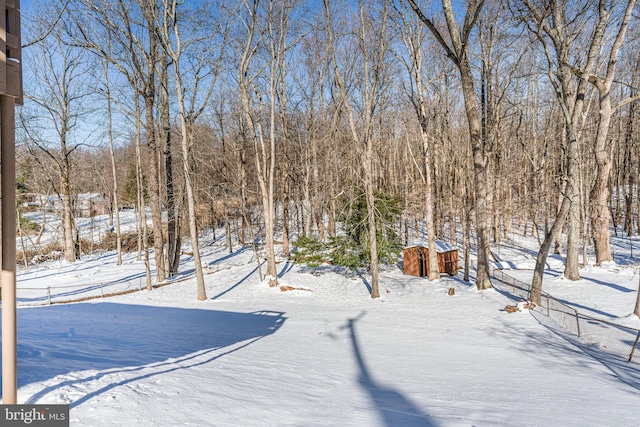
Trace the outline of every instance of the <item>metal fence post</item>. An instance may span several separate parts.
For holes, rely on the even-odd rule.
[[[547,292],[546,296],[547,306],[547,316],[550,316],[550,306],[549,295]]]
[[[636,337],[630,353],[628,360],[628,362],[631,362],[635,350],[639,339],[640,337],[640,331],[639,331]]]
[[[101,297],[102,298],[104,297],[103,286],[102,282],[101,284],[100,282]]]
[[[51,292],[50,287],[47,287],[47,297],[48,297],[47,299],[48,305],[51,305]]]
[[[575,311],[575,314],[577,326],[577,336],[580,337],[581,337],[581,334],[579,320],[579,315],[577,311]]]

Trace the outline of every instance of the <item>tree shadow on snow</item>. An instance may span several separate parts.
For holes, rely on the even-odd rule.
[[[50,296],[45,292],[48,288],[33,288],[29,290],[38,295],[34,297],[24,296],[28,295],[24,290],[28,288],[30,281],[41,281],[47,277],[59,275],[60,271],[26,278],[21,280],[20,286],[24,287],[17,298],[17,302],[22,305],[29,304],[47,303],[50,299],[54,301],[68,300],[80,297],[95,296],[100,295],[100,291],[108,293],[142,288],[146,274],[141,263],[141,271],[126,276],[111,280],[100,281],[82,286],[75,286],[71,288],[60,285],[51,287]],[[166,282],[178,281],[191,277],[195,274],[195,268],[184,269],[186,264],[193,261],[193,256],[181,256],[180,261],[180,271],[171,275]],[[242,247],[233,252],[206,264],[209,268],[222,263],[244,252],[248,248]],[[91,264],[87,266],[70,270],[63,274],[76,274],[81,271],[93,268]],[[151,268],[150,273],[154,277],[156,272],[155,268]]]
[[[294,266],[294,262],[287,260],[284,265],[282,269],[278,274],[278,278],[282,278],[285,274],[292,270]]]
[[[356,272],[358,276],[361,280],[367,289],[367,290],[370,295],[372,291],[372,287],[364,276],[360,271],[361,270],[356,269]]]
[[[573,345],[576,350],[591,357],[592,359],[603,366],[615,377],[623,383],[635,389],[636,393],[640,393],[640,369],[638,363],[638,354],[633,356],[632,361],[628,361],[628,355],[616,354],[609,352],[597,345],[588,343],[564,329],[554,321],[536,310],[529,311],[535,319],[549,330],[567,342]],[[630,352],[634,339],[633,335],[628,335],[628,340],[623,340],[621,344]],[[626,329],[625,332],[630,333]]]
[[[184,269],[185,265],[189,263],[193,262],[193,255],[187,256],[180,256],[180,264],[181,269],[177,272],[173,273],[169,279],[171,281],[177,281],[194,276],[195,274],[195,267]],[[246,247],[242,247],[232,253],[228,253],[220,258],[219,258],[207,263],[206,262],[202,264],[203,268],[207,268],[208,269],[222,263],[246,251]],[[201,251],[201,256],[205,255]]]
[[[223,291],[210,298],[212,300],[216,300],[228,293],[240,285],[244,282],[257,271],[258,271],[259,267],[257,266],[252,269],[253,270],[243,277],[237,282],[230,287]],[[265,264],[263,262],[261,265]]]
[[[583,277],[584,280],[599,284],[605,286],[609,287],[617,291],[625,293],[633,293],[637,292],[637,285],[633,282],[629,282],[629,287],[624,286],[609,282],[586,276],[587,277]]]
[[[359,344],[357,338],[355,327],[355,323],[362,318],[365,313],[363,311],[360,315],[353,319],[349,319],[343,329],[348,329],[349,332],[355,358],[360,371],[358,379],[360,385],[369,396],[374,406],[378,413],[383,425],[390,427],[401,426],[408,426],[435,427],[436,423],[413,402],[399,391],[376,382],[376,380],[372,377],[366,364]]]
[[[64,377],[28,398],[26,403],[33,404],[50,393],[67,386],[87,387],[87,394],[70,404],[72,408],[112,388],[156,375],[204,364],[230,353],[240,350],[256,341],[274,333],[285,321],[284,313],[271,311],[244,313],[196,309],[188,309],[107,303],[85,303],[18,310],[18,387],[74,373],[72,380]],[[107,385],[97,390],[89,391],[92,382],[100,385],[99,378],[114,374],[121,382],[106,381]],[[83,371],[94,371],[87,375],[79,374]]]
[[[474,275],[473,277],[470,270],[469,279],[469,281],[465,281],[463,278],[463,272],[459,272],[455,275],[451,276],[444,276],[461,285],[463,287],[470,287],[475,286],[476,278]]]
[[[536,309],[528,311],[550,334],[543,329],[536,331],[521,331],[513,327],[511,323],[502,318],[500,320],[504,327],[492,328],[491,334],[501,339],[510,346],[543,363],[554,360],[552,369],[568,372],[574,372],[577,364],[584,366],[600,364],[607,369],[606,375],[612,375],[621,382],[632,388],[632,392],[640,395],[640,371],[638,363],[634,355],[634,362],[627,362],[626,357],[606,352],[597,345],[587,343],[566,330],[544,313]],[[511,343],[521,343],[517,336],[525,334],[535,345],[534,350],[521,344],[516,345]],[[602,375],[603,371],[593,369],[593,375]],[[632,343],[628,343],[630,348]]]

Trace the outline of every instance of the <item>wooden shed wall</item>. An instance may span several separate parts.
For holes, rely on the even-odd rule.
[[[403,255],[404,261],[404,266],[403,270],[404,274],[414,275],[419,277],[428,276],[429,272],[428,255],[428,248],[421,246],[414,246],[404,249]],[[438,268],[440,273],[446,273],[452,276],[458,273],[458,253],[457,249],[444,252],[438,252],[437,256],[438,262]]]

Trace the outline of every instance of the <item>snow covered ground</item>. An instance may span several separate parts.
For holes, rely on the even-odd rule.
[[[381,275],[381,299],[370,300],[367,275],[341,274],[328,265],[314,270],[284,262],[278,265],[281,284],[304,289],[284,292],[260,282],[253,252],[247,247],[228,254],[222,240],[214,244],[204,239],[203,262],[210,266],[206,279],[208,299],[198,303],[194,279],[189,278],[158,289],[71,304],[18,308],[19,403],[69,403],[72,426],[613,426],[637,424],[640,395],[640,363],[625,364],[598,357],[575,341],[557,333],[528,312],[506,313],[504,307],[515,302],[499,290],[480,291],[457,276],[430,283],[426,279],[403,275],[399,268],[387,268]],[[583,268],[584,280],[574,283],[561,279],[561,267],[553,257],[545,289],[591,312],[640,325],[639,319],[630,316],[639,282],[633,257],[619,248],[615,265]],[[57,260],[19,273],[18,286],[40,288],[68,286],[87,288],[103,282],[128,282],[137,287],[145,266],[129,255],[122,266],[115,266],[113,253],[107,253],[72,264]],[[499,247],[499,258],[513,267],[530,267],[531,259],[523,240],[515,239]],[[192,271],[191,259],[186,258],[181,271]],[[508,272],[524,278],[531,272],[515,270]]]

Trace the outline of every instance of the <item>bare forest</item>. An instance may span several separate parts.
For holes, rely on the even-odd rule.
[[[284,259],[315,264],[327,262],[367,272],[372,298],[379,297],[378,268],[397,264],[402,247],[424,238],[430,249],[430,280],[437,280],[436,239],[460,247],[464,279],[474,281],[479,289],[491,288],[492,245],[516,233],[537,237],[539,245],[531,298],[539,301],[546,258],[554,251],[565,255],[565,278],[579,281],[581,264],[612,262],[609,237],[638,235],[640,227],[640,34],[638,0],[469,0],[464,2],[404,0],[193,0],[53,0],[22,7],[24,105],[17,110],[17,176],[19,200],[54,199],[62,229],[59,245],[69,263],[83,255],[74,218],[80,215],[80,194],[100,194],[113,225],[107,236],[114,251],[135,250],[146,264],[148,289],[175,274],[180,256],[194,256],[199,299],[207,299],[197,241],[206,229],[219,233],[230,253],[249,244],[266,263],[259,273],[274,286],[278,283],[276,264]],[[119,213],[124,209],[143,212],[135,238],[120,232]],[[19,221],[20,232],[38,234],[27,221]],[[22,202],[17,213],[39,208]]]

